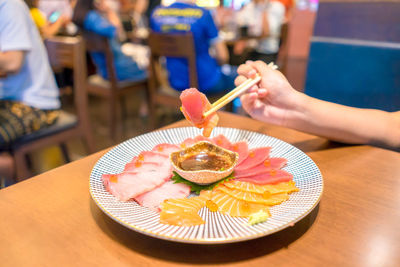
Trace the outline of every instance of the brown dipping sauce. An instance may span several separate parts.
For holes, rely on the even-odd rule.
[[[226,158],[222,156],[214,154],[210,154],[205,152],[200,152],[200,153],[190,156],[186,158],[179,164],[181,169],[187,171],[210,170],[216,171],[229,169],[230,165],[230,164]]]

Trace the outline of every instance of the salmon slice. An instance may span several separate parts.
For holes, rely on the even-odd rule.
[[[221,185],[214,189],[215,190],[220,191],[225,193],[226,194],[239,200],[247,201],[248,202],[261,204],[268,205],[276,205],[281,203],[289,199],[289,195],[286,193],[272,194],[268,194],[267,198],[262,194],[244,191],[236,189],[229,188],[225,186]]]
[[[264,173],[269,171],[273,169],[280,169],[286,165],[287,161],[287,159],[283,158],[269,158],[265,160],[265,161],[258,165],[248,169],[236,170],[234,175],[236,178],[240,178],[252,176]]]
[[[160,223],[173,225],[180,226],[191,226],[203,224],[206,222],[198,215],[198,211],[205,205],[207,198],[203,196],[197,196],[199,197],[173,199],[169,199],[161,204]]]
[[[271,194],[288,193],[296,192],[300,190],[295,186],[295,182],[294,181],[284,182],[272,185],[257,185],[252,183],[233,180],[235,181],[229,181],[222,184],[228,188],[235,189],[250,192],[261,194],[263,194],[267,191]]]
[[[187,120],[197,128],[203,129],[203,134],[205,137],[209,137],[213,129],[217,125],[219,118],[215,112],[207,117],[203,116],[204,112],[208,111],[212,107],[206,96],[195,88],[185,89],[181,94],[180,97],[182,104],[181,110]]]
[[[212,199],[218,206],[218,211],[224,214],[229,215],[235,217],[247,217],[251,214],[262,210],[270,214],[268,205],[266,205],[255,203],[251,203],[246,201],[240,200],[222,192],[217,190],[218,191],[213,191],[212,195]]]
[[[236,166],[235,170],[239,171],[247,170],[262,163],[267,159],[269,158],[269,154],[271,149],[271,147],[258,147],[260,148],[255,148],[250,150],[247,158],[242,161],[241,163]]]

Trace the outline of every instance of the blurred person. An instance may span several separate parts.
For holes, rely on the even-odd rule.
[[[258,72],[262,78],[260,83],[241,96],[241,100],[245,111],[252,117],[261,121],[321,136],[336,141],[354,144],[365,144],[381,146],[393,149],[400,151],[400,111],[394,112],[389,112],[373,109],[366,109],[350,107],[321,100],[311,97],[294,89],[289,83],[282,73],[269,67],[263,62],[259,61],[255,62],[249,61],[238,68],[238,76],[235,82],[237,86],[244,82],[247,78],[252,77]]]
[[[273,1],[278,1],[282,3],[284,5],[285,9],[285,18],[283,22],[283,23],[287,23],[291,20],[293,13],[294,4],[295,4],[294,0],[270,0]]]
[[[236,44],[234,48],[234,53],[240,55],[248,47],[250,47],[251,51],[248,59],[253,60],[261,60],[268,63],[273,61],[276,62],[279,49],[281,27],[284,21],[285,9],[282,3],[278,1],[260,0],[253,0],[244,6],[237,16],[238,20],[238,24],[242,27],[246,28],[247,34],[245,35],[261,37],[259,40],[241,41]]]
[[[57,13],[53,13],[53,17],[49,16],[49,21],[46,16],[38,7],[38,0],[24,0],[30,9],[30,13],[35,24],[39,30],[43,38],[45,39],[56,35],[69,23],[70,19],[65,15],[59,12]]]
[[[123,53],[121,47],[120,39],[124,39],[124,33],[121,22],[117,14],[110,8],[109,8],[104,0],[78,0],[74,10],[73,22],[81,28],[82,30],[92,32],[105,37],[109,39],[111,48],[114,58],[114,64],[116,73],[118,80],[130,80],[132,81],[145,79],[147,76],[147,72],[145,67],[141,68],[133,58]],[[98,72],[104,79],[108,79],[107,69],[104,54],[100,52],[91,53],[91,57],[93,60]]]
[[[150,19],[150,26],[153,31],[163,33],[181,33],[190,31],[193,35],[195,48],[196,59],[199,88],[198,89],[204,93],[214,94],[230,90],[234,87],[234,79],[236,74],[230,66],[226,65],[228,61],[228,51],[223,41],[218,36],[218,30],[209,11],[196,5],[190,0],[180,0],[167,7],[159,6],[155,8]],[[167,58],[167,69],[169,73],[169,82],[174,89],[181,91],[189,87],[188,66],[187,62],[183,59],[179,58]],[[209,48],[213,48],[215,52],[215,57],[212,57],[209,52]],[[224,68],[220,67],[224,64]]]
[[[47,53],[37,28],[33,22],[26,4],[21,0],[0,0],[0,151],[7,149],[9,145],[20,137],[49,126],[55,122],[58,116],[60,106],[60,102],[58,98],[58,89],[56,85],[48,59]],[[0,176],[6,175],[11,176],[12,166],[10,162],[10,155],[3,153],[0,157]],[[2,164],[8,164],[8,173],[1,173],[5,168]]]

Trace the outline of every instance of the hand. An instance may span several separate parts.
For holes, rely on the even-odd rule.
[[[261,80],[259,84],[254,86],[247,92],[241,96],[242,105],[246,112],[252,117],[258,120],[278,125],[286,126],[286,120],[289,113],[296,112],[297,102],[299,101],[302,94],[292,88],[292,87],[282,73],[276,70],[274,70],[261,61],[254,62],[249,61],[244,64],[240,65],[238,69],[238,76],[235,81],[236,87],[242,83],[247,79],[253,76],[258,72],[261,76]]]

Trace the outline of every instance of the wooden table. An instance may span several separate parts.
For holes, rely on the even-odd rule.
[[[235,127],[260,132],[282,139],[307,153],[318,165],[324,177],[324,191],[321,202],[313,212],[293,226],[272,235],[250,241],[221,245],[199,245],[183,244],[156,239],[134,232],[113,221],[99,209],[89,195],[89,178],[92,167],[106,151],[100,152],[35,177],[0,191],[0,266],[182,266],[187,265],[268,266],[399,266],[400,260],[400,154],[395,152],[368,146],[349,146],[333,143],[321,138],[291,130],[265,124],[246,118],[222,112],[220,126]],[[181,121],[167,127],[188,126],[187,122]]]

